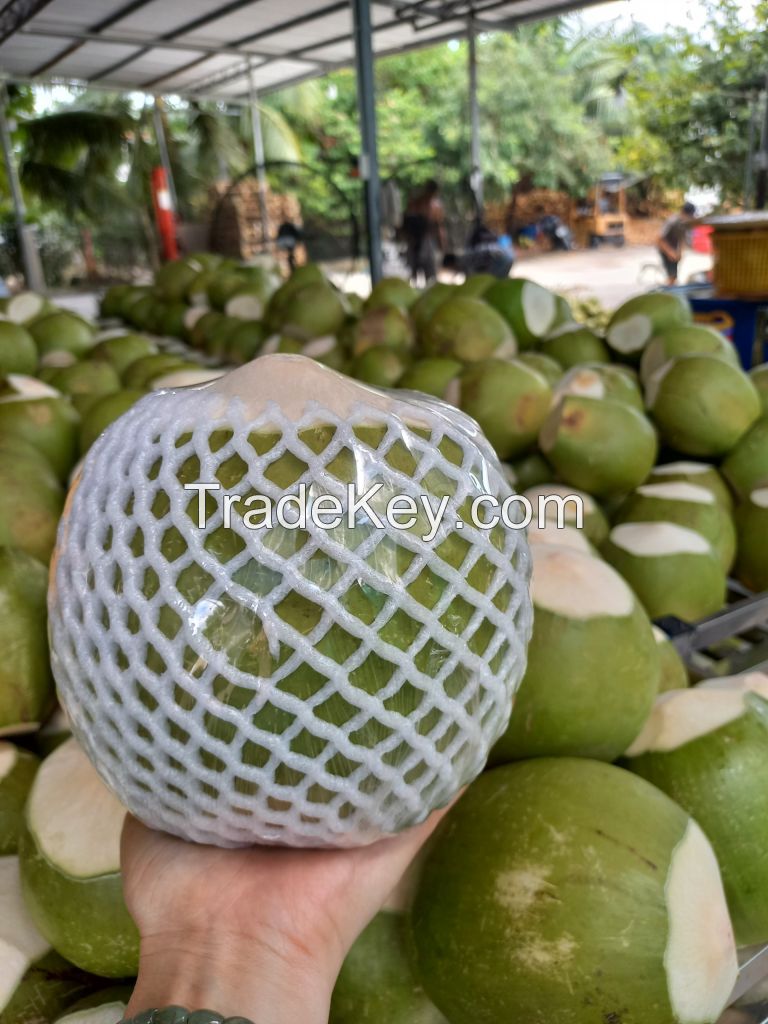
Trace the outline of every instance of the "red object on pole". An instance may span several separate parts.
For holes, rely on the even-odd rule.
[[[177,259],[179,254],[176,231],[176,217],[165,171],[162,167],[155,167],[152,173],[152,190],[157,228],[161,240],[162,257],[165,260]]]

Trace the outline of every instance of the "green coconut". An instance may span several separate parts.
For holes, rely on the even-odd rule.
[[[124,1018],[124,1012],[130,1000],[133,987],[124,985],[101,989],[67,1007],[65,1013],[55,1019],[54,1024],[114,1024]]]
[[[726,599],[726,576],[720,559],[708,541],[700,533],[675,523],[663,522],[625,523],[615,527],[602,550],[603,555],[625,578],[638,596],[652,619],[673,615],[685,621],[694,622],[713,614],[722,608]]]
[[[523,454],[534,445],[541,427],[548,415],[552,399],[552,391],[545,377],[521,362],[490,359],[467,366],[460,378],[459,407],[476,420],[501,459],[509,459]]]
[[[764,416],[768,416],[768,363],[764,363],[752,369],[749,373],[750,377],[760,396],[762,405],[762,411]]]
[[[148,387],[153,390],[189,387],[207,383],[219,379],[226,374],[227,370],[204,367],[194,363],[187,363],[149,380]]]
[[[152,290],[150,286],[125,286],[125,288],[114,300],[117,311],[114,315],[128,322],[130,317],[130,312],[136,303],[148,296],[152,297]]]
[[[282,312],[277,327],[283,333],[303,341],[328,335],[335,335],[341,328],[347,316],[342,295],[328,284],[319,282],[306,284],[291,293],[290,300]]]
[[[509,327],[499,314],[480,299],[459,296],[450,298],[439,306],[422,333],[423,352],[429,356],[454,358],[463,362],[477,362],[491,357],[506,358],[516,355],[516,345]]]
[[[79,450],[81,455],[85,454],[99,435],[145,394],[144,390],[124,388],[116,393],[102,397],[91,406],[83,416],[79,432]]]
[[[609,347],[620,357],[635,360],[639,359],[647,343],[653,338],[671,329],[689,326],[692,322],[692,314],[690,306],[686,299],[675,294],[662,292],[655,292],[633,297],[616,310],[608,324],[606,340]]]
[[[748,375],[738,368],[714,356],[687,355],[676,358],[661,368],[648,383],[646,397],[648,407],[663,439],[670,447],[684,454],[699,457],[721,456],[731,451],[760,417],[761,407],[759,396]]]
[[[561,322],[562,314],[558,299],[554,293],[531,281],[516,278],[498,281],[484,293],[483,298],[487,303],[501,314],[510,327],[520,349],[530,348],[550,334]]]
[[[407,312],[396,306],[378,306],[371,310],[367,310],[354,327],[351,348],[352,354],[357,357],[362,355],[372,348],[385,347],[404,353],[410,352],[415,343],[415,331]]]
[[[186,338],[194,348],[204,348],[213,329],[227,319],[223,313],[198,307],[192,307],[185,317],[185,324]]]
[[[29,375],[34,373],[38,363],[38,353],[36,344],[31,334],[24,327],[9,320],[0,320],[0,375],[11,374],[20,374]]]
[[[764,484],[768,484],[768,415],[758,420],[731,451],[721,466],[721,472],[739,498],[746,499],[752,491]]]
[[[574,366],[561,378],[555,391],[555,399],[559,400],[563,395],[574,395],[598,399],[607,398],[623,402],[642,412],[644,411],[643,395],[638,382],[632,375],[626,373],[623,367],[600,364]]]
[[[22,897],[18,858],[14,856],[0,857],[0,993],[0,1024],[49,1024],[73,1002],[91,992],[99,980],[79,970],[55,953],[36,927]]]
[[[376,916],[355,942],[345,960],[333,990],[329,1024],[447,1024],[443,1016],[425,994],[414,968],[409,925],[406,917],[400,913],[384,911]]]
[[[584,325],[568,321],[540,343],[540,351],[553,359],[564,369],[587,363],[609,363],[611,358],[609,350],[604,340]]]
[[[712,465],[707,463],[691,461],[679,461],[656,466],[648,480],[649,483],[677,482],[686,482],[709,490],[727,511],[732,511],[734,506],[733,496],[719,471]]]
[[[148,336],[136,334],[124,334],[104,339],[97,343],[89,353],[89,358],[95,361],[105,361],[115,368],[118,374],[122,375],[129,366],[138,359],[157,353],[157,346]]]
[[[271,330],[279,329],[286,310],[291,303],[296,292],[309,284],[320,284],[330,287],[328,280],[318,266],[310,263],[296,268],[290,277],[277,288],[270,297],[265,316],[265,325]]]
[[[721,333],[712,329],[696,325],[667,329],[651,340],[646,347],[641,358],[640,373],[644,382],[649,381],[658,370],[671,360],[683,355],[694,354],[711,355],[739,368],[741,364],[736,350],[731,342]]]
[[[530,502],[534,512],[534,518],[540,517],[547,522],[575,527],[583,531],[587,539],[593,544],[599,546],[607,539],[610,530],[608,520],[591,495],[572,487],[552,482],[545,482],[523,489],[523,496]]]
[[[653,629],[657,644],[660,660],[661,669],[659,691],[661,693],[686,688],[691,684],[688,671],[682,658],[670,637],[662,629],[654,625]]]
[[[189,308],[185,303],[179,302],[161,304],[158,310],[155,326],[156,333],[162,336],[174,338],[183,338],[185,331],[185,319]]]
[[[396,277],[386,277],[377,282],[364,304],[364,310],[369,311],[390,306],[395,306],[406,311],[412,307],[419,298],[419,292],[404,280]]]
[[[737,943],[741,946],[768,943],[768,845],[764,831],[768,817],[768,676],[755,673],[730,679],[718,679],[693,688],[671,692],[659,698],[642,733],[628,751],[628,767],[658,787],[695,818],[707,834],[719,861]]]
[[[546,521],[539,525],[534,519],[527,529],[527,535],[530,546],[543,545],[568,548],[596,558],[597,553],[583,531],[571,526],[558,527],[554,521]]]
[[[132,362],[123,373],[122,380],[124,388],[134,390],[146,387],[153,378],[187,364],[183,356],[170,353],[158,352],[140,358]]]
[[[19,324],[26,325],[48,313],[52,312],[56,309],[49,301],[39,294],[29,291],[9,297],[4,303],[3,314],[7,319]]]
[[[732,568],[736,554],[736,530],[731,515],[716,498],[711,490],[685,481],[665,482],[644,484],[627,498],[614,517],[614,523],[649,522],[667,522],[676,523],[702,534],[717,554],[726,573]]]
[[[9,742],[0,741],[0,858],[17,853],[19,836],[22,830],[24,806],[39,764],[38,758],[32,753]],[[0,550],[0,560],[3,554]]]
[[[94,330],[91,324],[75,314],[64,311],[56,311],[36,320],[29,325],[29,331],[33,338],[41,356],[54,351],[67,351],[78,357],[86,355],[94,343]]]
[[[238,365],[246,363],[257,356],[265,339],[264,327],[259,323],[251,321],[244,321],[228,335],[224,354],[227,361]]]
[[[0,734],[7,735],[34,731],[53,709],[54,703],[53,685],[48,659],[46,601],[48,578],[47,567],[25,551],[9,547],[0,547],[0,607],[4,613],[0,617],[0,650],[4,651],[0,665]]]
[[[423,333],[433,315],[442,304],[457,293],[458,289],[454,286],[441,282],[436,282],[421,293],[418,299],[409,309],[410,315],[419,336]]]
[[[768,486],[753,491],[747,500],[736,511],[736,522],[738,533],[738,555],[735,571],[735,575],[744,585],[757,592],[768,591]]]
[[[327,336],[322,338],[317,338],[303,344],[299,353],[339,372],[349,372],[347,351],[337,337]]]
[[[92,360],[86,360],[57,371],[50,384],[64,394],[68,395],[81,416],[94,401],[103,396],[114,393],[120,389],[120,378],[116,369],[108,362]]]
[[[220,270],[212,275],[207,286],[207,298],[210,305],[213,309],[223,312],[230,298],[241,291],[246,285],[244,278],[238,270]]]
[[[268,296],[268,291],[264,286],[255,283],[251,284],[244,284],[229,297],[225,303],[224,310],[227,316],[248,321],[260,321],[266,309]]]
[[[154,284],[156,293],[163,299],[167,301],[178,301],[184,299],[188,290],[203,269],[202,265],[191,257],[186,259],[174,260],[163,265],[156,274]]]
[[[544,455],[564,481],[597,497],[606,497],[631,491],[645,481],[654,465],[658,449],[656,433],[647,418],[639,411],[623,402],[614,400],[568,395],[556,404],[542,428],[539,437],[539,445]]]
[[[539,452],[533,452],[513,462],[507,467],[511,473],[518,489],[523,490],[545,483],[552,478],[553,471],[550,465]]]
[[[33,378],[19,375],[10,375],[0,380],[0,435],[26,442],[40,451],[48,460],[60,479],[65,480],[77,457],[77,437],[79,417],[71,402],[56,389]]]
[[[463,364],[455,360],[437,357],[420,359],[413,362],[406,370],[398,384],[399,388],[425,393],[447,401],[452,401],[458,398],[457,383],[463,369]]]
[[[350,375],[356,379],[373,386],[389,388],[395,387],[405,371],[407,362],[400,353],[391,349],[383,348],[376,348],[367,350],[353,360],[350,369]]]
[[[102,296],[100,302],[100,314],[103,319],[110,319],[121,318],[123,314],[123,303],[132,293],[133,289],[131,285],[127,284],[120,284],[109,287]]]
[[[61,484],[45,458],[35,449],[14,437],[5,437],[0,433],[0,545],[19,548],[46,564],[54,547],[59,518],[63,509],[64,493]]]
[[[138,932],[124,904],[120,866],[120,838],[126,811],[106,787],[74,739],[68,740],[44,760],[37,773],[26,808],[26,829],[20,838],[19,857],[24,898],[36,925],[57,952],[82,969],[106,977],[127,977],[138,973]]]
[[[457,287],[457,293],[467,296],[474,297],[482,297],[493,285],[497,283],[498,278],[490,274],[479,273],[468,276],[462,284]]]
[[[223,359],[228,346],[230,337],[242,326],[242,320],[222,315],[217,321],[209,326],[205,332],[202,345],[207,355],[219,360]]]
[[[274,334],[266,339],[259,353],[260,356],[276,354],[291,354],[295,355],[302,354],[307,343],[297,338],[278,334]]]
[[[540,756],[579,756],[611,761],[618,757],[641,731],[658,691],[660,668],[658,653],[649,618],[622,577],[604,562],[585,553],[562,546],[533,545],[534,630],[528,653],[528,667],[516,697],[508,729],[492,751],[491,759],[494,764]]]
[[[559,382],[563,375],[561,366],[555,360],[540,352],[530,351],[524,351],[515,357],[517,362],[525,365],[533,369],[543,376],[552,388]]]
[[[163,307],[162,301],[152,292],[147,292],[130,305],[126,311],[126,320],[136,329],[142,331],[148,331],[152,333],[159,333],[159,320]]]
[[[717,860],[701,828],[676,803],[642,779],[617,767],[586,760],[557,758],[506,766],[481,776],[443,822],[425,865],[412,914],[420,977],[429,996],[453,1024],[498,1024],[502,1021],[551,1024],[713,1024],[725,1009],[736,980],[739,965]]]

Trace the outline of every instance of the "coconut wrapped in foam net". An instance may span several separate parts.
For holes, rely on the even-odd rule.
[[[107,783],[130,810],[148,824],[197,841],[233,846],[259,842],[313,846],[362,845],[422,821],[478,773],[509,719],[512,697],[522,675],[531,624],[528,547],[521,530],[477,528],[469,511],[475,496],[512,494],[490,447],[471,420],[437,400],[373,391],[301,357],[270,355],[205,386],[150,394],[96,441],[71,492],[61,527],[49,602],[54,668],[61,700],[83,745]],[[344,510],[339,527],[325,530],[310,515],[301,528],[254,529],[264,518],[244,501],[298,494],[305,483],[310,497],[337,496]],[[412,496],[421,512],[407,531],[386,524],[385,509],[393,495]],[[384,529],[363,509],[346,526],[350,484],[360,496],[379,483],[382,487],[370,502]],[[184,484],[219,482],[205,498],[206,526],[198,528],[199,494]],[[435,536],[431,539],[422,494],[435,512],[443,496],[448,499]],[[226,495],[238,495],[228,528],[223,518]]]

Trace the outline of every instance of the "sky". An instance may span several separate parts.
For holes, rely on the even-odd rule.
[[[701,6],[698,0],[615,0],[612,2],[599,4],[583,11],[579,15],[587,24],[594,25],[617,19],[622,27],[631,25],[632,21],[642,23],[653,31],[661,31],[669,26],[680,26],[694,29],[701,20]],[[746,18],[754,8],[754,0],[741,0]]]

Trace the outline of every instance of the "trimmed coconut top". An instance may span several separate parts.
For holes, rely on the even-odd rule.
[[[21,888],[18,856],[0,857],[0,1013],[5,1008],[30,964],[39,959],[49,951],[50,946],[37,930],[23,900]]]
[[[210,311],[207,305],[203,305],[196,303],[185,312],[183,318],[183,322],[186,329],[191,330],[195,325],[204,315]]]
[[[559,400],[562,396],[567,394],[600,399],[605,398],[606,394],[606,388],[604,380],[600,373],[590,368],[576,367],[567,373],[557,386],[554,392],[555,401]]]
[[[535,282],[525,281],[521,290],[522,313],[527,327],[531,333],[539,337],[544,336],[552,325],[557,313],[557,300],[555,295]]]
[[[715,469],[711,464],[688,461],[680,461],[655,467],[653,471],[653,476],[672,475],[691,475],[704,474]]]
[[[10,774],[16,764],[18,759],[18,751],[15,745],[10,743],[0,742],[0,783]]]
[[[57,369],[66,368],[73,365],[78,362],[77,358],[73,353],[63,350],[53,350],[44,354],[40,361],[40,367]]]
[[[386,414],[398,413],[406,404],[387,394],[353,380],[303,356],[297,355],[273,354],[261,357],[225,375],[215,382],[201,386],[229,401],[236,400],[242,402],[248,412],[256,414],[273,401],[279,405],[284,416],[293,421],[301,420],[310,406],[316,403],[332,411],[341,419],[349,417],[357,406],[363,405]],[[431,425],[426,413],[422,414],[418,406],[408,404],[408,422]]]
[[[712,550],[710,544],[701,534],[680,525],[661,521],[663,522],[631,523],[621,524],[613,529],[609,537],[613,544],[633,555],[643,557],[656,557],[680,554],[711,554]]]
[[[615,322],[608,328],[607,339],[612,347],[623,354],[630,354],[640,351],[653,333],[653,323],[650,317],[641,313],[637,313]]]
[[[170,372],[153,379],[151,385],[153,389],[172,389],[196,386],[217,380],[224,376],[227,371],[202,368],[196,369],[184,369]]]
[[[655,640],[656,640],[657,644],[662,644],[670,641],[670,638],[661,628],[654,624],[652,628]]]
[[[572,526],[566,526],[561,529],[552,521],[547,522],[540,528],[535,521],[528,527],[527,534],[530,545],[537,545],[541,544],[558,547],[564,547],[591,555],[595,555],[592,547],[582,531]]]
[[[302,348],[302,354],[310,358],[319,358],[329,354],[337,347],[338,343],[336,337],[332,335],[312,339]]]
[[[75,740],[70,738],[44,760],[38,771],[30,793],[27,809],[27,822],[44,856],[63,873],[75,878],[88,878],[120,872],[120,838],[126,811],[102,781]]]
[[[663,500],[708,505],[713,505],[717,502],[714,494],[706,488],[682,481],[665,483],[652,483],[640,486],[636,493],[644,497],[654,498]]]
[[[4,379],[5,383],[11,390],[5,393],[0,393],[0,402],[8,402],[34,400],[61,397],[61,392],[34,377],[17,374],[7,374]]]
[[[558,483],[546,483],[527,488],[522,495],[529,500],[535,507],[541,498],[547,497],[578,498],[582,500],[585,516],[597,511],[594,499],[586,492]],[[572,510],[567,505],[566,513]]]
[[[752,692],[768,700],[768,675],[761,673],[752,673],[741,676],[712,680],[690,689],[670,691],[658,697],[646,725],[626,754],[631,758],[650,752],[669,752],[718,729],[741,717],[747,709],[744,699],[746,694]]]
[[[599,617],[626,617],[632,614],[635,606],[635,595],[619,574],[604,562],[593,556],[561,546],[537,544],[532,546],[533,572],[531,592],[534,605],[566,618],[584,620]]]
[[[597,337],[599,336],[584,324],[574,321],[568,321],[559,326],[547,336],[547,340],[556,339],[565,335],[582,331]]]
[[[665,893],[668,921],[668,934],[664,960],[669,998],[674,1017],[681,1024],[696,1024],[717,1019],[733,990],[738,976],[738,963],[734,936],[718,864],[713,849],[698,824],[691,818],[682,840],[673,851],[666,879]]]
[[[768,488],[763,487],[753,491],[750,496],[751,503],[756,506],[762,508],[768,508]]]
[[[57,1019],[56,1024],[112,1024],[123,1017],[126,1004],[118,1000],[98,1006],[80,1010],[65,1015]]]

